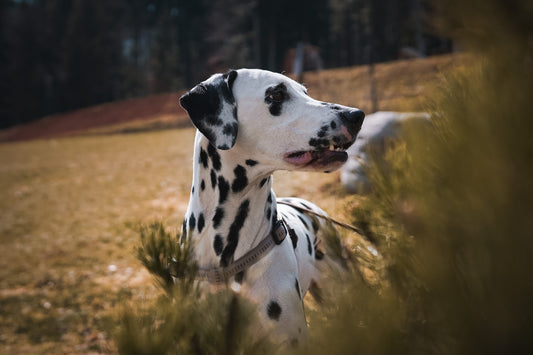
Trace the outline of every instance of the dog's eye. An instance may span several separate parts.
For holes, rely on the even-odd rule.
[[[287,100],[289,98],[285,84],[281,83],[277,85],[269,88],[268,88],[265,93],[265,102],[270,103],[280,103]]]
[[[273,92],[268,95],[268,99],[274,102],[281,102],[285,100],[286,96],[284,92],[280,91],[277,91]]]

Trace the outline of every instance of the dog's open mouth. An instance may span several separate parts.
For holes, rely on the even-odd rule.
[[[348,155],[346,152],[344,147],[331,145],[330,147],[323,149],[307,151],[298,151],[286,153],[284,156],[284,161],[300,167],[306,167],[308,166],[318,168],[333,165],[342,165],[348,159]]]

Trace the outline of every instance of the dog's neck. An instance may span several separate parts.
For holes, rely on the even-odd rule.
[[[276,198],[272,189],[272,172],[261,167],[260,163],[229,150],[216,150],[201,133],[196,134],[193,161],[193,178],[190,199],[183,226],[182,233],[186,233],[194,242],[197,261],[200,267],[226,266],[237,259],[256,245],[271,232],[273,226],[277,219]]]

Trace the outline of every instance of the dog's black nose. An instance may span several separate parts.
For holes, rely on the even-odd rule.
[[[363,111],[358,109],[347,109],[339,112],[340,117],[343,122],[348,128],[351,133],[357,133],[360,129],[364,120],[365,115]]]

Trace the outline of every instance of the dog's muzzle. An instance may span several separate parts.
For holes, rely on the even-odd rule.
[[[338,115],[350,134],[355,137],[357,135],[361,128],[365,117],[365,113],[361,110],[357,109],[347,108],[338,111]]]

